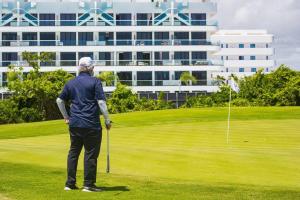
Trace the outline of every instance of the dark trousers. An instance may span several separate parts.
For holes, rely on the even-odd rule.
[[[68,186],[72,186],[76,184],[76,176],[78,161],[79,156],[83,146],[85,150],[84,157],[84,186],[90,186],[96,183],[97,164],[97,160],[99,155],[102,137],[102,129],[74,128],[70,127],[69,129],[70,133],[70,137],[71,143],[69,152],[68,156],[67,167],[67,173],[68,175],[66,185]]]

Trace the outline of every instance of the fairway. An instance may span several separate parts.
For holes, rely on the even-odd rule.
[[[104,191],[100,193],[85,193],[78,191],[63,191],[66,174],[66,161],[69,144],[68,130],[63,120],[25,124],[9,125],[0,125],[0,199],[34,200],[71,199],[77,200],[86,199],[151,199],[174,200],[215,199],[300,199],[300,107],[250,108],[233,108],[229,144],[226,144],[227,108],[206,108],[140,112],[112,115],[113,126],[110,137],[111,141],[111,174],[105,174],[106,136],[105,129],[103,133],[103,141],[99,158],[97,185],[103,187]],[[83,180],[83,158],[79,161],[78,184],[81,188]]]

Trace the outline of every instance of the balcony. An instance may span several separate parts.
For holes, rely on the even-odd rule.
[[[19,47],[30,46],[198,46],[202,46],[219,45],[214,43],[213,43],[209,40],[204,39],[182,40],[144,40],[141,39],[137,40],[117,40],[95,41],[78,41],[64,40],[66,41],[58,40],[4,40],[0,41],[1,46],[10,47],[14,47],[21,46]]]
[[[157,60],[94,60],[94,64],[96,67],[105,66],[135,66],[139,67],[148,66],[200,66],[219,66],[220,64],[219,62],[212,60],[189,59],[185,59],[165,60],[159,60],[155,59]],[[78,65],[78,60],[49,60],[51,61],[44,62],[40,62],[41,67],[73,67]],[[11,64],[16,66],[29,67],[28,63],[25,61],[9,61],[8,60],[0,62],[1,67],[6,67]]]
[[[92,20],[88,20],[83,23],[82,24],[82,20],[36,20],[37,26],[215,26],[213,27],[218,26],[218,24],[217,20],[189,20],[190,25],[183,24],[177,20],[176,19],[172,25],[172,21],[168,20],[163,21],[160,25],[155,25],[154,20],[113,20],[111,24],[108,24],[100,20],[96,21]],[[28,22],[24,21],[20,21],[12,20],[5,26],[19,27],[21,27],[34,26]]]
[[[275,61],[273,60],[224,60],[224,66],[227,67],[271,67],[275,66]]]

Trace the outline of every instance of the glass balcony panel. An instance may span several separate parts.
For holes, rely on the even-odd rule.
[[[69,14],[63,13],[61,14],[60,15],[60,25],[63,26],[76,26],[76,16],[75,12],[74,14],[67,13]]]
[[[48,13],[46,14],[39,14],[39,26],[55,26],[55,14]]]
[[[116,17],[116,25],[119,26],[131,26],[131,14],[129,13],[119,13],[121,14],[117,14]]]

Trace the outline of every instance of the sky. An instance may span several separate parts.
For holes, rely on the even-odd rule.
[[[275,58],[278,65],[285,64],[300,71],[300,0],[216,0],[218,3],[218,17],[220,29],[265,29],[276,37],[273,45],[275,49]]]

